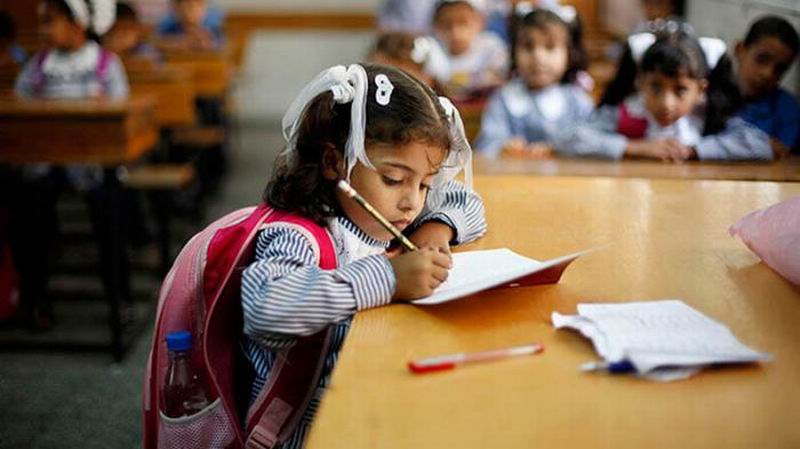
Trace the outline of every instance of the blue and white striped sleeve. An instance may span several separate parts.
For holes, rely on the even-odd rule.
[[[289,227],[275,226],[263,230],[257,240],[255,261],[245,269],[242,275],[241,294],[244,319],[244,333],[255,340],[290,338],[314,334],[329,325],[343,320],[353,315],[356,311],[388,304],[395,290],[396,281],[392,267],[385,255],[368,256],[333,270],[320,270],[312,245],[300,232]]]
[[[454,245],[467,243],[478,239],[486,233],[487,227],[483,202],[477,193],[467,188],[460,182],[453,180],[441,187],[437,195],[443,195],[441,201],[435,208],[426,206],[411,228],[412,232],[423,223],[434,220],[444,222],[455,231]]]
[[[739,117],[735,117],[729,120],[725,129],[719,133],[703,137],[695,147],[699,160],[772,160],[774,156],[770,142],[770,137],[766,133]]]
[[[561,155],[580,157],[588,157],[612,159],[622,159],[629,139],[615,131],[619,112],[616,106],[603,106],[593,112],[587,122],[579,122],[555,134],[553,138],[553,144],[557,152]]]

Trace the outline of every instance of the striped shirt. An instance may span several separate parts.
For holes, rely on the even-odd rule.
[[[301,231],[284,223],[273,223],[263,230],[257,239],[254,262],[243,272],[241,289],[244,318],[244,335],[242,348],[256,375],[251,390],[251,405],[268,379],[278,351],[293,345],[298,336],[312,335],[330,325],[334,326],[331,342],[326,354],[323,369],[314,396],[292,436],[280,448],[301,448],[330,376],[355,312],[388,304],[394,294],[396,281],[392,267],[385,253],[388,242],[373,239],[345,217],[330,219],[328,226],[337,255],[337,270],[323,270],[319,268],[313,245]],[[426,206],[410,228],[411,232],[427,221],[436,220],[446,223],[455,230],[454,244],[471,242],[486,232],[485,212],[480,197],[454,180],[441,188],[442,199],[437,207]]]

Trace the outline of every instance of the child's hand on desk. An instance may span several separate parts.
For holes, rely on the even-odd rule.
[[[403,253],[390,258],[390,262],[394,270],[396,281],[396,289],[392,301],[408,301],[429,296],[440,284],[446,280],[451,266],[451,260],[449,256],[431,248],[423,248],[416,251]]]
[[[548,159],[553,157],[553,150],[551,146],[542,142],[526,143],[523,139],[515,138],[508,142],[504,148],[504,154],[510,157],[522,159],[537,160]]]
[[[455,237],[455,233],[450,226],[442,222],[433,220],[425,223],[419,226],[408,238],[419,248],[430,248],[438,251],[446,255],[451,259],[450,243]]]
[[[625,156],[639,158],[658,159],[665,162],[682,162],[691,158],[693,154],[693,150],[674,139],[643,139],[641,140],[629,140],[625,150]]]

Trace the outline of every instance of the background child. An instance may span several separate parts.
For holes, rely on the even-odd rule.
[[[61,0],[44,0],[40,2],[39,16],[41,29],[47,48],[34,56],[27,64],[17,79],[15,89],[18,94],[27,98],[66,99],[80,99],[98,97],[117,99],[126,98],[129,89],[126,76],[119,59],[109,51],[102,49],[95,39],[106,32],[113,24],[115,12],[114,0],[91,0],[91,8],[87,3]],[[46,329],[52,325],[52,311],[46,292],[48,261],[57,232],[56,200],[65,186],[84,192],[93,226],[98,234],[98,242],[105,241],[103,192],[100,188],[102,177],[101,169],[96,167],[68,166],[58,170],[40,163],[16,170],[10,183],[18,194],[9,198],[12,215],[11,230],[15,263],[21,275],[21,293],[20,302],[30,325],[36,329]],[[127,211],[132,214],[136,213],[132,208]],[[105,247],[100,245],[101,255]]]
[[[86,98],[104,96],[110,98],[124,98],[129,94],[128,82],[123,68],[117,56],[110,52],[103,50],[97,42],[97,38],[107,32],[113,24],[115,16],[115,2],[111,0],[91,0],[91,8],[82,2],[68,2],[64,0],[43,0],[40,4],[40,26],[46,42],[46,49],[35,55],[27,64],[17,79],[15,91],[24,97],[57,98]]]
[[[16,38],[16,31],[12,17],[4,11],[0,11],[0,72],[15,73],[22,67],[26,60],[27,56],[24,50],[15,42]]]
[[[632,157],[658,159],[665,161],[681,161],[693,158],[706,159],[771,159],[773,155],[766,134],[739,118],[730,118],[740,107],[741,99],[733,77],[731,61],[725,56],[725,45],[721,40],[704,38],[699,40],[685,30],[681,23],[669,21],[658,37],[652,33],[641,33],[631,36],[614,80],[609,84],[598,108],[587,123],[559,133],[555,147],[560,154],[612,158]]]
[[[470,180],[470,149],[460,129],[458,113],[447,101],[441,102],[426,85],[394,68],[378,65],[353,65],[346,69],[340,66],[326,70],[304,88],[283,119],[288,146],[279,165],[264,194],[266,204],[310,218],[327,227],[336,247],[338,269],[320,271],[311,240],[290,224],[271,225],[258,236],[255,260],[243,273],[242,284],[245,341],[243,347],[256,373],[251,396],[256,396],[268,378],[275,358],[299,337],[313,335],[334,325],[333,340],[327,349],[323,371],[313,399],[296,430],[282,447],[300,447],[325,387],[354,313],[361,310],[426,296],[445,279],[451,262],[448,246],[475,240],[486,231],[482,201],[474,192],[452,179],[464,167]],[[348,178],[352,186],[421,248],[417,251],[387,256],[390,234],[359,206],[336,189],[336,181]]]
[[[165,48],[183,50],[211,50],[218,49],[223,43],[223,32],[224,16],[218,9],[209,7],[206,0],[173,0],[173,13],[168,16],[159,24],[158,35],[165,40],[162,43]]]
[[[433,16],[433,29],[438,40],[436,49],[425,69],[429,73],[443,85],[449,96],[456,99],[461,99],[484,95],[491,89],[505,81],[509,65],[508,51],[501,39],[492,33],[484,31],[484,2],[479,0],[443,0],[438,3]]]
[[[794,97],[787,91],[779,87],[779,82],[796,58],[800,44],[797,32],[791,24],[784,19],[776,16],[767,16],[756,21],[750,28],[742,42],[737,43],[735,50],[738,72],[738,81],[746,104],[740,116],[769,135],[776,154],[785,155],[791,149],[798,148],[800,129],[800,107]]]
[[[555,131],[572,123],[585,120],[593,111],[593,102],[583,89],[575,85],[576,75],[585,65],[585,54],[581,41],[573,41],[573,34],[568,23],[552,10],[544,9],[535,9],[516,22],[517,31],[515,53],[519,77],[511,81],[493,95],[483,116],[480,134],[476,143],[477,150],[489,156],[496,156],[502,152],[517,156],[533,158],[546,156],[551,153],[550,142]]]
[[[435,79],[423,71],[424,65],[428,60],[434,44],[431,38],[405,32],[387,32],[379,35],[376,40],[375,45],[368,56],[368,60],[373,63],[388,65],[400,68],[433,88],[435,92],[444,92]]]
[[[147,29],[140,21],[137,13],[133,6],[124,2],[119,2],[116,6],[116,19],[114,25],[103,38],[103,44],[106,48],[120,56],[125,57],[129,57],[142,58],[157,66],[163,62],[163,58],[156,48],[147,40]]]

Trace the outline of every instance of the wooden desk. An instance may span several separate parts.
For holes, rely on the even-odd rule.
[[[125,101],[86,100],[76,101],[29,101],[11,97],[2,97],[0,101],[0,162],[13,163],[26,163],[45,162],[53,164],[95,164],[112,166],[134,161],[153,148],[158,138],[158,131],[155,122],[153,97],[138,97]]]
[[[154,99],[150,97],[139,97],[124,101],[82,100],[62,101],[28,101],[12,97],[0,98],[0,163],[23,164],[29,163],[72,164],[95,164],[104,166],[103,181],[105,208],[104,225],[109,231],[102,234],[105,251],[101,251],[101,263],[104,267],[106,295],[110,310],[109,320],[111,339],[110,348],[116,360],[121,360],[126,347],[122,311],[123,298],[129,298],[126,243],[122,215],[124,204],[117,170],[119,166],[135,161],[155,146],[158,136],[154,115]]]
[[[761,163],[753,162],[689,162],[682,164],[673,164],[656,161],[636,160],[611,161],[584,159],[557,158],[544,160],[527,160],[501,157],[496,159],[491,159],[476,155],[474,162],[474,173],[492,175],[579,176],[606,177],[626,177],[656,179],[700,179],[772,181],[800,181],[800,158],[791,158],[787,160]]]
[[[167,66],[190,70],[193,75],[194,85],[198,96],[205,97],[224,97],[227,93],[232,75],[232,68],[227,51],[211,51],[205,52],[199,51],[195,52],[167,51],[165,55],[167,62]]]
[[[743,214],[800,193],[800,184],[714,181],[504,177],[477,177],[476,186],[488,206],[489,235],[471,248],[508,247],[539,260],[610,242],[609,248],[583,257],[569,268],[558,285],[499,290],[434,307],[399,305],[366,311],[356,317],[310,435],[306,448],[638,448],[797,447],[800,443],[800,325],[800,290],[775,274],[726,231]],[[772,363],[708,370],[686,381],[663,384],[631,378],[578,373],[579,363],[597,359],[589,342],[573,332],[552,329],[551,312],[575,313],[577,302],[624,301],[680,297],[695,308],[727,324],[742,342],[775,355]],[[421,376],[409,373],[405,363],[418,357],[510,346],[541,341],[547,348],[543,355],[470,366],[446,372]]]
[[[195,125],[196,115],[194,99],[196,94],[193,82],[193,73],[190,69],[174,67],[150,69],[134,65],[128,66],[126,60],[126,66],[132,94],[137,95],[151,94],[155,96],[157,103],[155,111],[156,121],[160,127],[167,128],[185,127]]]

